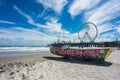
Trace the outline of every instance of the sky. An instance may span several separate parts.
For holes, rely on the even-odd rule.
[[[81,25],[87,22],[91,22],[95,24],[97,26],[98,32],[95,42],[109,41],[113,41],[117,39],[119,39],[120,41],[120,0],[0,0],[0,46],[46,46],[44,45],[50,44],[58,40],[58,35],[60,41],[71,41],[80,42],[79,38],[78,37],[78,31],[80,35],[84,35],[85,34],[78,30],[80,29]],[[91,33],[95,31],[94,29]]]

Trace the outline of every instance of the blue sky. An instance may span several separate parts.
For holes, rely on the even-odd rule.
[[[95,41],[112,41],[116,40],[116,38],[120,40],[120,0],[0,0],[0,46],[40,46],[52,43],[52,42],[57,41],[59,33],[61,33],[60,35],[61,39],[60,37],[61,42],[63,39],[63,35],[65,41],[70,41],[68,40],[79,42],[78,35],[78,29],[80,25],[86,22],[90,22],[95,23],[98,29],[98,35]],[[82,32],[81,35],[85,35]]]

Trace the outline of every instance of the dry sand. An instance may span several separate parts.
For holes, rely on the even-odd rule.
[[[0,80],[119,80],[120,78],[120,51],[116,50],[114,51],[113,51],[111,55],[105,60],[107,61],[103,63],[95,62],[91,62],[81,61],[73,59],[63,59],[60,57],[53,55],[48,52],[47,54],[40,54],[32,56],[17,57],[7,58],[0,58]]]

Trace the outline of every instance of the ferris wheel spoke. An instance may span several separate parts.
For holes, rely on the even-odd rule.
[[[80,26],[78,34],[79,39],[83,42],[90,42],[94,41],[97,36],[98,32],[96,25],[90,22],[86,23]],[[81,36],[82,34],[83,36],[84,37]],[[81,35],[79,34],[82,33]],[[84,32],[84,36],[83,34]],[[80,31],[81,31],[81,32],[80,33]]]

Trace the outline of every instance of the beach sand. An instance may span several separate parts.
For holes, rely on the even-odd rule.
[[[120,78],[120,51],[116,50],[115,49],[109,57],[108,57],[104,63],[97,62],[93,62],[81,61],[74,59],[62,59],[61,57],[54,55],[50,54],[50,52],[48,52],[31,56],[12,57],[4,58],[0,58],[0,80],[119,80]]]

